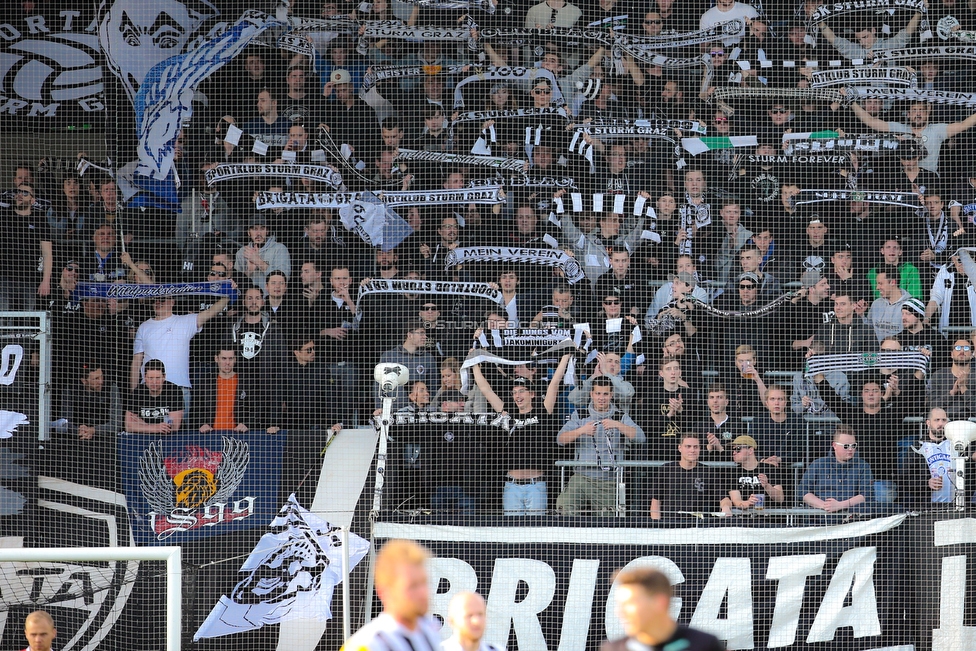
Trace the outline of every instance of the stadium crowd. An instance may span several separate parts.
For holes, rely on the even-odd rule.
[[[783,62],[859,60],[920,42],[921,24],[952,14],[964,30],[976,27],[975,5],[932,0],[926,11],[862,12],[816,21],[818,1],[760,7],[720,0],[713,7],[688,0],[499,2],[488,12],[375,0],[370,6],[325,1],[294,6],[292,19],[354,20],[468,29],[455,40],[364,39],[309,29],[314,57],[255,45],[198,89],[193,119],[181,132],[174,151],[182,213],[128,207],[105,161],[79,172],[39,151],[17,165],[1,213],[5,254],[0,266],[0,310],[44,309],[54,317],[53,415],[64,476],[113,488],[115,432],[328,431],[370,423],[383,406],[370,375],[377,362],[407,365],[411,378],[394,399],[390,482],[397,497],[386,506],[516,514],[614,512],[624,508],[656,519],[672,511],[725,511],[803,505],[829,512],[868,512],[952,502],[944,424],[976,415],[970,376],[976,332],[976,169],[970,156],[975,115],[965,105],[862,97],[842,86],[812,88],[817,67]],[[383,246],[369,246],[378,236],[327,207],[256,208],[256,193],[463,190],[502,186],[504,203],[450,201],[397,209]],[[231,280],[238,295],[121,300],[76,293],[80,282],[148,284]],[[920,93],[974,88],[970,62],[938,58],[908,62]],[[340,186],[300,176],[239,175],[209,184],[206,174],[227,163],[328,165],[341,176]],[[448,291],[359,292],[376,279],[489,283],[499,301]],[[670,37],[666,61],[551,28],[588,28],[621,38]],[[490,414],[474,443],[453,444],[425,413]],[[560,265],[539,264],[539,255],[456,262],[459,249],[563,251]],[[525,160],[520,169],[451,164],[448,153]],[[740,34],[707,30],[732,18],[745,21]],[[505,28],[540,29],[520,38],[488,38]],[[647,138],[616,126],[665,125]],[[433,161],[400,156],[403,150],[431,152]],[[818,151],[800,147],[820,139],[835,148]],[[670,65],[694,57],[710,69]],[[564,487],[556,461],[570,462]],[[390,65],[415,72],[383,76]]]

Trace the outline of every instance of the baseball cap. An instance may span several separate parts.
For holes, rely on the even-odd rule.
[[[530,379],[522,377],[518,377],[513,380],[512,384],[513,388],[519,386],[524,387],[529,390],[534,390],[534,383]]]
[[[822,219],[818,213],[813,213],[808,216],[807,223],[809,225],[819,223],[823,223]]]
[[[925,318],[925,308],[922,302],[916,298],[911,298],[902,303],[901,309],[913,312],[921,318]]]
[[[749,281],[757,285],[759,284],[759,278],[755,273],[751,272],[744,272],[738,276],[738,281]]]
[[[747,435],[741,435],[733,440],[733,445],[745,445],[754,448],[758,447],[756,440],[752,437]]]
[[[507,83],[497,83],[492,86],[490,90],[490,94],[495,94],[503,90],[509,90],[511,86]]]
[[[678,272],[674,277],[674,279],[688,284],[693,288],[697,286],[697,280],[693,274],[686,272]]]
[[[347,70],[343,69],[336,69],[331,73],[330,77],[330,81],[334,84],[344,84],[351,83],[351,75]]]
[[[822,278],[820,272],[814,269],[810,269],[802,274],[800,281],[801,287],[806,288],[815,286]]]
[[[255,212],[252,216],[248,223],[248,227],[260,225],[267,226],[267,218],[260,212]]]

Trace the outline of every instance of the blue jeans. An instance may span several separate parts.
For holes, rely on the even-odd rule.
[[[876,480],[874,483],[874,498],[877,503],[894,503],[898,496],[897,486],[893,481],[887,480]]]
[[[531,484],[518,484],[506,480],[503,490],[503,507],[505,516],[545,515],[548,503],[546,482],[542,481]]]
[[[459,511],[466,515],[474,515],[477,505],[477,499],[466,494],[460,486],[442,486],[435,489],[431,497],[431,505],[434,511]]]

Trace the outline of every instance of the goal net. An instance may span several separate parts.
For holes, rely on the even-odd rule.
[[[676,621],[715,634],[730,648],[959,651],[976,648],[972,519],[976,388],[971,373],[976,334],[976,77],[976,9],[960,0],[645,0],[161,0],[23,1],[0,16],[0,535],[3,549],[108,548],[118,559],[0,561],[2,644],[15,648],[28,610],[53,611],[61,649],[190,647],[226,651],[332,649],[382,609],[371,579],[375,555],[391,538],[411,538],[430,548],[430,612],[453,634],[448,605],[458,592],[475,590],[488,600],[487,642],[522,651],[584,651],[622,634],[613,578],[622,567],[654,566],[674,584]],[[168,638],[164,561],[126,555],[174,547],[183,554],[181,635]]]

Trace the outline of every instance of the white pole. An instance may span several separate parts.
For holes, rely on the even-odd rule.
[[[342,574],[343,578],[342,585],[343,609],[343,636],[344,642],[350,638],[351,634],[351,621],[350,606],[351,602],[350,593],[350,565],[348,529],[344,527],[340,531],[340,536],[342,544]]]
[[[31,548],[0,548],[0,563],[9,562],[134,561],[165,561],[167,566],[167,651],[181,651],[181,603],[182,581],[181,548],[174,546],[164,547]]]

